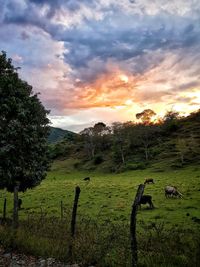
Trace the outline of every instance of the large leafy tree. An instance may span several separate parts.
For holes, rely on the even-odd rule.
[[[2,52],[0,55],[0,187],[14,193],[14,221],[16,225],[18,221],[18,209],[17,205],[18,199],[18,191],[25,191],[38,185],[44,179],[49,165],[48,156],[47,138],[49,131],[49,121],[47,117],[48,112],[43,106],[37,96],[37,94],[33,94],[31,86],[27,83],[19,78],[17,70],[12,64],[12,60],[7,58],[6,53]]]

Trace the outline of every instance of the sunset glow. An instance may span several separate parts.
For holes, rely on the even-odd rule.
[[[164,3],[160,0],[150,2],[143,0],[131,1],[127,0],[119,1],[110,0],[106,1],[63,1],[9,0],[0,5],[2,11],[0,17],[0,49],[6,51],[8,56],[12,58],[15,66],[21,67],[20,76],[31,84],[35,92],[40,92],[40,99],[47,109],[51,110],[50,118],[54,126],[78,131],[99,121],[103,121],[108,124],[114,121],[126,121],[135,120],[135,114],[149,108],[155,111],[158,116],[163,116],[167,110],[174,109],[184,116],[200,108],[200,39],[199,14],[200,1],[174,1],[170,4]]]
[[[119,77],[121,81],[125,82],[123,83],[128,83],[129,79],[126,75],[123,74],[122,73]]]

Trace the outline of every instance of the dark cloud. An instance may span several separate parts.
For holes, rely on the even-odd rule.
[[[5,24],[10,24],[25,25],[29,25],[36,26],[40,28],[45,28],[45,17],[40,15],[40,10],[37,8],[33,6],[29,5],[24,6],[22,5],[20,6],[17,2],[13,1],[8,1],[8,3],[6,7],[6,11],[4,15],[3,22]]]
[[[43,44],[50,41],[62,43],[65,49],[61,49],[62,52],[48,50],[46,54],[54,53],[56,57],[65,63],[70,69],[70,75],[68,71],[63,76],[70,77],[75,86],[80,86],[94,82],[99,76],[109,74],[112,65],[118,66],[120,70],[134,76],[146,74],[158,66],[163,65],[159,70],[166,74],[162,80],[162,72],[154,79],[155,85],[167,84],[169,80],[173,84],[168,87],[166,91],[153,91],[146,93],[142,91],[140,99],[151,102],[162,101],[163,96],[170,97],[172,87],[175,93],[192,89],[192,87],[199,86],[199,74],[200,69],[199,65],[200,55],[200,32],[199,21],[200,17],[181,15],[177,11],[176,15],[173,10],[165,10],[157,6],[151,10],[151,5],[149,5],[149,11],[135,10],[139,2],[141,2],[141,6],[145,5],[145,1],[131,1],[134,8],[128,8],[128,1],[125,9],[123,6],[124,0],[120,5],[118,1],[72,0],[33,0],[25,1],[9,0],[4,2],[0,2],[0,8],[2,11],[0,15],[0,23],[4,25],[8,25],[18,31],[16,35],[22,42],[17,42],[18,48],[15,53],[21,55],[21,43],[29,43],[30,47],[26,52],[24,61],[30,68],[35,67],[40,67],[49,63],[49,58],[44,55],[41,57],[39,51],[35,48],[41,39]],[[0,40],[6,44],[13,38],[14,34],[0,29]],[[56,109],[64,105],[58,97],[52,104],[50,99],[47,100],[46,104],[54,105]],[[41,30],[41,36],[37,37],[33,32],[35,28]],[[178,76],[179,85],[175,84]],[[187,77],[183,82],[181,76]],[[36,38],[33,43],[33,36]],[[79,100],[82,101],[82,94]],[[34,53],[30,55],[29,51]],[[115,90],[114,86],[111,91]],[[82,90],[85,90],[84,85]]]
[[[190,103],[195,100],[196,100],[196,97],[176,97],[175,101],[176,99],[176,102],[186,103]]]
[[[137,15],[131,17],[125,16],[117,16],[116,15],[111,17],[106,17],[102,20],[97,22],[92,21],[88,21],[86,26],[74,27],[63,32],[60,39],[63,40],[68,51],[65,55],[65,61],[71,65],[76,70],[89,68],[88,63],[95,59],[105,62],[109,60],[119,62],[130,61],[134,61],[138,62],[137,66],[135,65],[132,71],[136,73],[140,73],[145,72],[147,68],[151,67],[153,62],[148,60],[148,52],[160,50],[165,54],[165,52],[172,51],[180,53],[180,49],[184,50],[191,48],[200,44],[200,29],[191,23],[187,25],[180,26],[182,22],[182,18],[176,18],[176,25],[162,25],[164,24],[155,18],[144,20],[139,27],[134,27],[134,21],[138,19]],[[200,46],[197,51],[200,53]],[[123,21],[122,25],[120,25],[120,21]],[[180,58],[182,57],[187,55],[181,55]],[[169,17],[169,24],[170,22],[170,15]]]
[[[163,51],[176,50],[191,47],[200,44],[200,29],[196,20],[192,18],[186,20],[180,16],[175,17],[167,13],[150,16],[146,14],[142,17],[135,13],[129,15],[123,12],[116,5],[110,6],[110,13],[105,13],[101,20],[90,19],[83,15],[83,20],[81,25],[65,28],[61,25],[57,24],[51,18],[62,10],[67,10],[73,13],[80,11],[80,16],[82,6],[95,10],[100,7],[95,0],[29,0],[26,5],[19,6],[17,1],[10,1],[7,4],[4,14],[3,22],[7,24],[11,23],[24,26],[31,25],[40,28],[51,35],[53,39],[64,42],[68,52],[64,54],[66,63],[70,64],[73,69],[80,70],[89,68],[88,63],[93,60],[98,60],[105,63],[109,60],[121,62],[130,60],[141,61],[134,67],[132,71],[138,73],[144,72],[149,67],[153,64],[144,55],[149,51],[155,51],[159,49]],[[41,6],[47,6],[44,12],[40,12]],[[91,70],[91,75],[96,73]]]
[[[50,18],[54,16],[56,12],[62,9],[66,9],[72,12],[76,12],[76,11],[80,10],[80,9],[82,5],[86,5],[90,7],[94,7],[96,5],[94,0],[56,0],[29,0],[29,2],[39,6],[43,6],[45,5],[49,7],[49,9],[47,15]]]
[[[199,87],[200,85],[200,80],[196,80],[198,81],[195,81],[187,83],[181,85],[176,89],[179,91],[185,91],[193,89],[196,87]]]

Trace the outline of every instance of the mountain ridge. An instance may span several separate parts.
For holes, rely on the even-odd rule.
[[[67,141],[73,140],[73,139],[76,135],[77,134],[71,131],[62,129],[63,128],[54,127],[50,127],[50,133],[48,137],[48,142],[51,143],[55,143],[60,141],[64,139],[69,140]]]

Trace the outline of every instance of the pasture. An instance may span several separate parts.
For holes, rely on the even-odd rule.
[[[197,220],[193,218],[200,219],[200,168],[193,166],[176,170],[168,170],[161,172],[156,172],[153,167],[145,170],[129,171],[117,174],[111,174],[92,172],[78,172],[73,167],[74,161],[70,160],[65,160],[61,161],[55,161],[46,179],[37,187],[24,193],[20,193],[19,196],[23,201],[20,213],[20,219],[26,219],[27,216],[35,213],[39,215],[42,213],[48,216],[60,217],[60,201],[62,201],[66,212],[70,211],[73,204],[75,186],[79,184],[81,191],[79,202],[78,214],[102,222],[128,222],[130,217],[131,206],[135,196],[138,185],[144,182],[145,178],[150,177],[154,178],[155,184],[146,184],[144,195],[149,193],[152,197],[155,208],[153,211],[144,205],[138,213],[138,222],[155,222],[163,221],[166,226],[176,225],[186,229],[198,226]],[[166,199],[164,193],[164,187],[167,185],[175,185],[183,195],[183,199],[178,198],[176,199],[170,198]],[[11,194],[1,190],[0,199],[1,207],[3,207],[3,201],[6,196],[8,205],[7,210],[7,215],[11,217],[13,201]],[[86,176],[91,176],[91,181],[83,181]]]
[[[46,257],[52,257],[69,262],[68,251],[71,238],[69,228],[75,188],[78,184],[81,189],[78,209],[76,237],[74,242],[72,262],[81,262],[81,266],[120,267],[131,267],[129,223],[132,204],[139,184],[144,182],[146,177],[153,177],[155,184],[146,184],[144,193],[152,196],[155,209],[150,209],[145,205],[138,211],[137,222],[137,231],[139,262],[138,267],[166,267],[179,266],[183,267],[198,266],[200,260],[199,256],[200,204],[200,169],[196,166],[175,170],[168,170],[161,172],[156,172],[157,168],[153,167],[145,170],[132,171],[116,174],[111,174],[92,172],[79,172],[74,169],[74,161],[70,160],[55,161],[46,179],[36,188],[20,194],[22,201],[22,208],[19,212],[21,223],[14,240],[12,228],[0,226],[0,240],[4,247],[14,247],[26,253]],[[183,195],[183,199],[177,198],[165,198],[164,189],[165,185],[176,185]],[[0,202],[3,209],[3,199],[7,197],[7,217],[12,217],[13,195],[1,190]],[[60,219],[60,200],[64,206],[64,215],[63,220]],[[84,181],[84,177],[90,177],[90,181]]]

